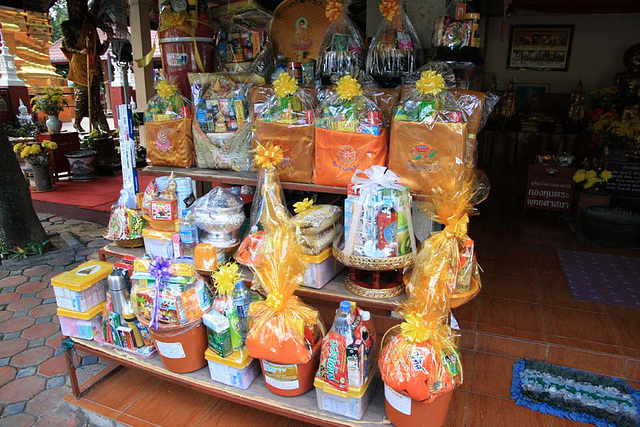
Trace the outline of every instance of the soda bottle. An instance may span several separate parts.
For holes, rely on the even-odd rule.
[[[238,281],[235,285],[235,287],[232,293],[233,303],[239,319],[242,337],[243,341],[246,340],[248,329],[248,316],[249,306],[252,301],[252,294],[244,285],[243,281]]]
[[[198,232],[194,216],[190,209],[184,209],[182,212],[182,217],[179,222],[179,234],[183,252],[185,256],[193,257],[194,250],[198,243]]]

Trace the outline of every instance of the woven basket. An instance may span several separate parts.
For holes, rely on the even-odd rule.
[[[140,238],[129,239],[117,240],[115,242],[118,246],[126,248],[132,248],[143,247],[144,245],[144,241],[142,237],[138,237]]]

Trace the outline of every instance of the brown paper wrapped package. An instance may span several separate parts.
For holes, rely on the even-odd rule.
[[[193,166],[195,161],[194,145],[192,138],[192,118],[187,118],[178,120],[155,122],[146,122],[145,128],[147,155],[150,164],[156,166],[166,166],[188,168]]]
[[[467,125],[463,123],[452,123],[436,122],[429,126],[425,123],[393,120],[392,124],[388,167],[400,177],[403,184],[407,185],[415,192],[427,195],[432,195],[432,189],[442,186],[448,178],[447,176],[451,171],[464,168],[467,136]],[[429,183],[429,188],[420,188],[417,180],[422,174]]]

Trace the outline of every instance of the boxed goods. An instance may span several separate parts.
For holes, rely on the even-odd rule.
[[[249,387],[259,372],[260,368],[257,360],[250,357],[246,350],[238,350],[229,356],[224,358],[219,356],[209,348],[205,353],[205,357],[207,360],[210,374],[212,380],[240,389],[245,389]]]
[[[318,58],[317,75],[323,85],[336,84],[340,77],[347,75],[360,79],[364,76],[364,66],[365,46],[359,30],[349,17],[347,8],[343,6],[343,0],[331,0],[327,2],[325,14],[331,23],[327,29],[320,47],[320,54]]]
[[[284,158],[277,169],[281,180],[294,182],[311,183],[313,178],[314,144],[314,126],[315,102],[307,92],[299,88],[296,80],[287,73],[282,72],[273,83],[274,93],[260,110],[256,119],[253,147],[260,145],[265,146],[272,144],[281,147]]]
[[[317,255],[303,255],[303,260],[309,264],[304,274],[304,280],[303,285],[309,287],[317,289],[321,288],[338,274],[344,267],[341,263],[336,260],[332,253],[331,248],[327,248]]]
[[[61,331],[63,335],[73,337],[90,340],[99,338],[102,334],[102,315],[105,305],[104,301],[95,306],[85,311],[76,311],[60,307],[58,307],[57,312],[60,322]],[[104,299],[104,289],[103,291],[103,301]]]
[[[193,125],[193,133],[197,166],[203,168],[243,171],[249,171],[252,167],[252,157],[249,152],[251,148],[251,129],[253,118],[249,113],[249,91],[254,81],[260,83],[264,80],[258,76],[246,75],[234,75],[218,73],[209,74],[189,74],[191,84],[195,111]]]
[[[323,340],[320,365],[314,381],[319,408],[355,419],[360,419],[364,413],[370,401],[374,387],[371,383],[375,373],[376,332],[368,312],[360,310],[355,304],[348,301],[342,301],[336,315],[331,329]]]
[[[417,33],[403,9],[402,0],[381,0],[379,8],[384,19],[380,23],[370,44],[366,62],[367,74],[373,78],[381,88],[393,88],[398,86],[402,83],[402,79],[412,73],[420,67],[422,62],[422,48]]]
[[[387,133],[382,114],[376,104],[364,96],[359,82],[349,75],[340,78],[335,93],[331,93],[324,97],[319,107],[320,115],[316,119],[316,138],[314,182],[319,185],[345,187],[356,170],[363,170],[375,165],[385,166],[387,157]]]
[[[84,312],[105,301],[106,283],[106,279],[111,271],[112,264],[100,261],[88,261],[70,271],[64,272],[52,278],[51,283],[53,287],[57,304],[60,308],[77,312]]]
[[[145,249],[148,255],[166,258],[177,258],[183,255],[180,242],[180,235],[178,232],[168,231],[160,231],[149,228],[145,228],[142,233]]]
[[[145,124],[147,155],[149,164],[157,166],[170,166],[188,168],[194,165],[195,157],[192,134],[191,104],[178,90],[177,86],[165,80],[160,80],[157,84],[157,93],[147,104],[145,112]]]
[[[294,203],[294,208],[296,215],[291,219],[295,225],[299,242],[302,246],[302,250],[306,255],[315,256],[320,254],[332,245],[334,239],[339,236],[342,230],[342,208],[332,205],[314,205],[312,200],[305,198],[303,201]]]

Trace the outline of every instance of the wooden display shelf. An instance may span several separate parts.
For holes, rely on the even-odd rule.
[[[370,387],[375,387],[374,396],[362,419],[358,421],[327,412],[322,411],[318,408],[315,389],[296,397],[284,397],[273,394],[266,388],[262,375],[259,374],[248,389],[243,390],[212,381],[207,366],[193,373],[179,374],[167,370],[158,355],[148,358],[138,357],[113,348],[104,347],[93,341],[71,338],[74,342],[74,349],[90,353],[119,365],[139,370],[190,389],[271,413],[322,426],[354,426],[371,427],[391,424],[385,415],[383,387],[379,378],[375,378]],[[83,393],[78,384],[74,365],[70,362],[73,357],[73,349],[66,349],[66,356],[72,390],[76,398],[80,398]]]
[[[227,184],[234,185],[242,185],[257,186],[257,174],[254,172],[246,172],[215,170],[202,168],[189,168],[189,169],[173,167],[153,166],[147,166],[139,173],[149,176],[166,176],[173,172],[175,177],[189,177],[196,181]],[[347,194],[347,187],[337,187],[282,181],[281,185],[284,189],[336,194]]]

